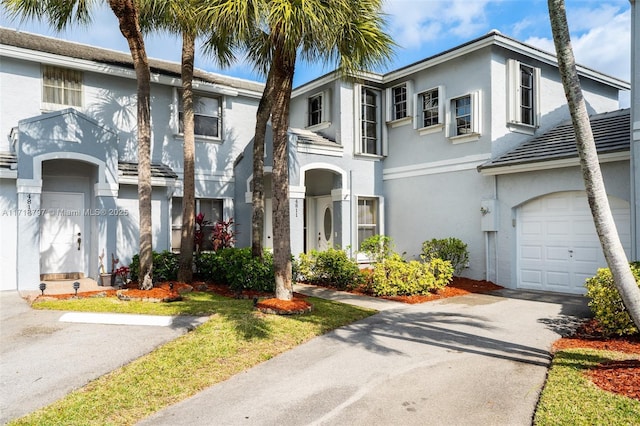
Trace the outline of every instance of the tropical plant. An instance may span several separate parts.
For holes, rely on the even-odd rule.
[[[465,267],[466,269],[469,259],[469,254],[467,248],[467,244],[456,238],[450,237],[451,238],[439,239],[431,239],[433,240],[423,242],[421,256],[425,263],[437,258],[450,261],[456,275],[460,274]]]
[[[611,211],[600,167],[595,143],[584,98],[582,92],[570,38],[564,0],[548,0],[549,14],[560,74],[568,103],[574,129],[577,149],[588,200],[596,229],[604,255],[612,275],[614,284],[626,309],[636,326],[640,329],[640,289],[637,285],[622,246]]]
[[[220,26],[227,26],[230,33],[237,34],[245,42],[251,59],[259,69],[268,70],[264,95],[269,98],[259,106],[256,134],[263,135],[270,114],[273,132],[273,166],[272,179],[273,209],[274,263],[277,298],[287,300],[292,299],[292,271],[290,239],[288,145],[289,108],[295,67],[298,56],[306,60],[339,60],[339,69],[352,72],[360,68],[379,64],[390,56],[392,41],[384,31],[380,0],[309,0],[305,1],[289,0],[266,1],[262,0],[219,0],[211,2]],[[257,203],[253,216],[252,235],[261,239],[259,228],[262,224],[259,208],[263,204]],[[262,182],[256,184],[256,178],[263,176],[263,171],[254,170],[254,200],[261,198]],[[261,167],[260,161],[254,158],[254,167]],[[260,151],[260,147],[254,145],[254,150]]]
[[[360,246],[360,251],[366,254],[373,262],[379,262],[389,257],[393,254],[393,249],[394,245],[391,237],[382,235],[373,235],[362,242]]]
[[[182,39],[181,67],[183,124],[183,184],[182,215],[179,280],[185,282],[192,282],[194,236],[195,198],[195,126],[193,85],[196,37],[206,35],[206,51],[213,54],[219,64],[226,67],[231,61],[231,40],[212,27],[213,23],[204,20],[201,12],[208,2],[200,0],[140,0],[141,18],[146,30],[164,30],[180,35]],[[201,247],[201,241],[195,248]]]
[[[312,250],[308,254],[300,253],[297,268],[301,279],[307,282],[319,285],[327,285],[342,290],[358,287],[363,281],[363,276],[356,263],[347,256],[345,251],[331,248],[325,251]]]
[[[153,287],[152,274],[152,240],[151,187],[150,124],[150,71],[142,33],[140,27],[138,6],[136,0],[107,0],[106,2],[118,19],[120,31],[127,41],[129,46],[136,76],[137,86],[138,187],[140,272],[143,277],[139,284],[142,289],[149,289]],[[25,19],[34,19],[46,22],[56,30],[60,31],[74,23],[88,25],[91,21],[91,13],[99,0],[0,0],[1,4],[11,17]]]
[[[376,263],[372,274],[369,278],[371,290],[377,296],[412,295],[425,294],[443,288],[451,282],[453,275],[453,268],[450,262],[437,258],[424,262],[414,260],[406,262],[399,254],[393,254],[383,262]]]
[[[234,221],[232,217],[226,221],[223,220],[216,222],[212,231],[212,240],[213,250],[216,251],[226,248],[230,248],[234,246],[236,239],[235,237],[236,233],[234,230]]]

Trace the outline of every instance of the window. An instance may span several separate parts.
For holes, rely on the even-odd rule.
[[[507,62],[508,101],[507,120],[512,130],[521,131],[532,134],[539,122],[540,69],[527,65],[523,64],[518,61],[510,59]]]
[[[360,153],[366,154],[379,155],[380,151],[379,145],[381,132],[380,127],[380,113],[379,108],[380,96],[380,92],[374,89],[366,87],[362,87],[361,92],[361,129],[360,140],[361,140]]]
[[[194,95],[193,103],[194,107],[194,127],[196,137],[221,138],[220,125],[220,111],[221,99],[217,97],[209,97],[198,95]],[[182,100],[182,92],[178,90],[178,131],[180,134],[184,133],[184,116]]]
[[[200,212],[204,214],[204,220],[209,223],[203,229],[203,245],[200,250],[212,250],[213,248],[211,240],[211,236],[214,224],[223,219],[223,200],[219,199],[196,199],[195,211],[197,216]],[[174,251],[179,251],[181,242],[182,218],[182,197],[172,199],[172,233],[171,246]]]
[[[454,136],[457,136],[472,133],[471,121],[472,117],[471,112],[471,96],[465,96],[453,100],[454,110],[454,117],[455,121],[454,130],[455,128]]]
[[[448,137],[455,143],[469,142],[480,139],[480,125],[481,121],[480,112],[480,92],[473,92],[450,100],[449,114],[450,120]]]
[[[48,108],[54,109],[54,105],[71,106],[82,107],[82,83],[83,77],[82,72],[74,70],[59,68],[46,65],[43,69],[43,86],[42,99],[43,103],[52,106]]]
[[[440,123],[440,106],[438,89],[434,89],[424,92],[420,95],[421,101],[421,127],[428,127],[436,125]]]
[[[357,247],[359,247],[364,240],[379,233],[378,230],[378,200],[375,198],[358,198],[357,216],[358,226],[358,243]]]
[[[321,94],[313,96],[308,99],[308,109],[309,113],[308,124],[310,126],[319,125],[322,121],[322,102],[323,98]]]
[[[392,88],[393,107],[392,120],[398,120],[407,117],[408,113],[407,106],[407,88],[405,84]]]

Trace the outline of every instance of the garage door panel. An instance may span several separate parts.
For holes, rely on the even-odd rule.
[[[597,269],[606,265],[584,191],[568,191],[548,195],[527,203],[519,208],[517,214],[518,262],[518,287],[581,294],[585,294],[584,281],[596,274]],[[629,205],[627,201],[611,197],[609,200],[620,238],[628,254],[630,250],[630,220]]]

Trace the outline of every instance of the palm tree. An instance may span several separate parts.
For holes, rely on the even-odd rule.
[[[181,238],[178,277],[178,281],[191,282],[193,278],[193,258],[195,219],[195,123],[193,87],[195,52],[195,42],[198,37],[208,32],[206,51],[214,53],[219,64],[224,67],[230,63],[232,42],[225,34],[215,31],[212,27],[213,23],[204,21],[201,12],[207,1],[197,0],[176,0],[172,1],[154,0],[140,0],[142,22],[146,30],[159,30],[163,29],[181,35],[182,39],[181,70],[183,118],[183,186]]]
[[[267,121],[271,117],[273,133],[273,172],[272,176],[273,206],[274,266],[277,298],[287,300],[292,299],[291,249],[290,238],[288,141],[289,109],[295,65],[298,58],[309,61],[339,62],[339,70],[352,73],[361,68],[380,64],[390,57],[393,43],[383,29],[380,0],[310,0],[301,2],[292,0],[253,1],[247,0],[220,0],[214,3],[222,24],[234,23],[231,30],[242,38],[254,41],[248,44],[249,56],[256,64],[263,64],[268,61],[268,76],[264,94],[268,99],[259,106],[256,128],[256,135],[263,139]],[[257,182],[261,177],[260,160],[255,158],[261,143],[257,138],[254,144],[254,200],[262,200],[262,182]],[[262,203],[254,203],[253,228],[254,237],[261,238],[261,232],[256,236],[256,229],[263,224],[259,209]],[[261,31],[263,37],[255,37]]]
[[[129,44],[137,80],[137,116],[138,138],[138,186],[139,208],[139,245],[141,289],[149,289],[153,287],[152,276],[152,243],[151,200],[150,128],[150,71],[143,38],[139,23],[137,3],[133,0],[107,0],[108,4],[119,21],[119,29]],[[92,21],[90,14],[99,0],[1,0],[1,3],[12,16],[47,21],[55,30],[60,31],[72,23],[88,24]]]
[[[607,263],[611,271],[615,285],[627,310],[635,324],[640,328],[640,290],[633,275],[618,235],[609,204],[600,168],[595,144],[574,58],[566,16],[564,0],[548,0],[548,6],[555,47],[561,76],[573,124],[583,177],[589,203],[595,226]]]

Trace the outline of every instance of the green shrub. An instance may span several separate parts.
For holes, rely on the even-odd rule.
[[[391,237],[380,235],[373,235],[362,242],[360,246],[360,251],[366,254],[373,262],[379,262],[390,257],[393,253],[393,243]]]
[[[456,275],[460,274],[463,269],[467,267],[469,256],[467,245],[457,238],[450,237],[452,238],[440,239],[431,239],[433,240],[423,242],[421,256],[426,263],[437,258],[450,261],[454,269],[454,274]]]
[[[637,333],[638,329],[634,324],[624,306],[617,290],[614,284],[611,272],[608,268],[600,268],[594,277],[587,279],[585,285],[587,289],[587,296],[591,299],[589,305],[595,317],[602,326],[605,333],[613,335],[629,335]],[[635,262],[630,264],[634,277],[640,287],[640,262]]]
[[[331,248],[325,251],[319,251],[313,250],[307,254],[303,253],[299,255],[298,268],[298,273],[300,280],[319,285],[328,285],[343,290],[349,288],[355,288],[363,282],[363,277],[357,265],[353,260],[349,259],[346,253],[341,250]]]
[[[388,259],[375,265],[371,278],[371,289],[376,296],[412,295],[428,293],[443,288],[452,281],[453,269],[450,262],[435,258],[429,262],[411,261],[406,261],[395,253]]]
[[[154,280],[176,280],[179,266],[179,259],[178,255],[167,250],[159,253],[154,251],[152,254],[153,258],[153,274]],[[140,263],[139,254],[133,255],[133,257],[129,266],[130,270],[130,276],[132,281],[138,281],[139,277]]]
[[[250,248],[224,248],[214,252],[201,253],[196,258],[196,272],[202,279],[228,285],[232,290],[239,291],[247,289],[268,292],[273,292],[275,288],[274,276],[273,257],[269,251],[264,251],[262,259],[252,257]]]

